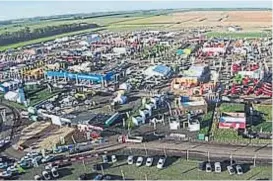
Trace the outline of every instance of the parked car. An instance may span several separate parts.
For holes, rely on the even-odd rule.
[[[48,155],[46,156],[43,158],[42,158],[41,162],[44,163],[48,162],[53,161],[55,157],[52,155]]]
[[[221,173],[222,169],[221,168],[221,163],[219,162],[215,162],[214,166],[216,174],[217,173]]]
[[[4,172],[0,172],[0,177],[3,178],[10,178],[12,176],[12,172],[8,171],[2,171]]]
[[[136,166],[138,166],[138,167],[142,165],[143,161],[143,157],[138,157],[136,162]]]
[[[235,174],[235,170],[234,170],[233,166],[229,166],[231,165],[227,166],[227,169],[230,175],[231,175]]]
[[[79,176],[78,179],[79,180],[88,180],[87,175],[85,174],[83,174]]]
[[[131,155],[129,156],[128,157],[127,162],[129,165],[133,164],[133,158],[135,158]]]
[[[204,162],[199,163],[199,168],[198,169],[202,171],[205,171],[206,167],[206,164],[209,162],[206,161],[202,161]]]
[[[41,176],[39,175],[35,175],[34,178],[34,180],[42,180]]]
[[[211,163],[206,163],[206,172],[212,172],[212,170]]]
[[[43,158],[43,156],[41,155],[37,155],[39,156],[36,156],[31,160],[36,162],[38,163],[42,163],[41,162]]]
[[[107,155],[102,155],[103,164],[104,163],[108,163],[108,159]]]
[[[146,161],[146,166],[150,167],[151,165],[152,167],[153,162],[153,158],[152,157],[148,157]]]
[[[0,169],[4,169],[8,167],[8,163],[6,162],[1,162],[0,165]]]
[[[243,174],[243,170],[241,166],[240,165],[236,165],[236,171],[238,175],[242,175]]]
[[[112,155],[111,158],[112,163],[113,163],[117,162],[117,158],[116,155]]]
[[[51,170],[52,175],[54,178],[58,178],[59,177],[59,173],[58,172],[57,167],[53,167]]]
[[[42,174],[45,180],[50,180],[51,178],[50,174],[46,171],[43,171]]]
[[[109,175],[103,175],[103,180],[111,180],[113,178]]]
[[[95,176],[94,180],[102,180],[103,179],[103,175],[101,174],[99,174]]]
[[[18,173],[18,168],[17,167],[13,165],[14,166],[9,166],[7,169],[8,172],[9,170],[12,174],[17,173]]]
[[[162,169],[164,166],[166,159],[163,157],[161,157],[158,162],[157,164],[157,168],[160,169]]]
[[[41,156],[41,153],[35,152],[30,152],[25,155],[30,158],[31,158],[39,156]]]

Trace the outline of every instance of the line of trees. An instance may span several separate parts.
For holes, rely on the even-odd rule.
[[[64,33],[66,33],[83,30],[91,28],[95,28],[99,26],[96,24],[89,24],[75,23],[73,24],[67,24],[56,26],[48,26],[40,28],[36,28],[32,30],[31,31],[30,27],[25,27],[25,28],[15,32],[6,32],[1,34],[0,39],[0,46],[26,41],[45,37],[52,36]]]

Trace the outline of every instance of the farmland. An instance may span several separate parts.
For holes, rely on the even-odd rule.
[[[16,32],[24,30],[27,26],[32,33],[35,30],[45,28],[49,26],[54,26],[56,27],[78,23],[96,24],[105,28],[111,31],[126,31],[131,30],[154,29],[167,29],[180,30],[184,28],[207,27],[214,27],[215,31],[207,34],[209,36],[215,36],[217,37],[226,36],[234,38],[251,38],[268,36],[269,34],[261,31],[272,26],[272,16],[271,11],[196,11],[192,11],[180,12],[172,12],[152,13],[148,14],[142,13],[137,13],[126,16],[126,15],[82,19],[62,20],[46,20],[34,23],[24,23],[4,26],[0,27],[0,34],[8,32]],[[36,43],[47,41],[57,38],[86,32],[90,32],[90,30],[82,30],[78,31],[41,38],[0,47],[0,51],[11,48],[15,48],[26,45]],[[243,28],[243,32],[239,33],[228,33],[219,27],[231,26],[232,25],[238,25]]]

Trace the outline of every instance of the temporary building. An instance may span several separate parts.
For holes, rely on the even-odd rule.
[[[224,113],[223,112],[224,116],[221,116],[219,120],[219,124],[218,127],[224,129],[245,129],[246,127],[246,118],[244,113]]]
[[[5,81],[7,82],[0,83],[0,91],[5,92],[12,91],[18,89],[19,86],[21,82],[18,80],[11,80],[9,81]]]
[[[184,76],[187,77],[197,77],[197,78],[201,77],[204,71],[205,67],[206,66],[191,66],[186,72],[185,70]]]
[[[119,90],[123,90],[128,91],[131,89],[131,85],[128,83],[123,83],[119,85]]]
[[[153,76],[160,76],[165,77],[169,75],[171,71],[171,68],[167,66],[163,65],[158,65],[154,66],[151,66],[146,69],[144,73],[146,73],[144,74],[152,77]]]
[[[115,47],[114,49],[113,47],[113,52],[117,54],[126,54],[126,48],[122,47],[117,48],[119,47]]]

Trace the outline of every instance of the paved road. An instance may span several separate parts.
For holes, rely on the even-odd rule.
[[[209,152],[212,158],[213,156],[217,157],[226,156],[232,155],[235,159],[236,157],[241,158],[252,158],[256,156],[257,159],[265,159],[272,160],[272,147],[263,147],[243,146],[221,145],[212,144],[204,143],[198,143],[184,142],[177,144],[173,143],[169,143],[159,141],[155,141],[151,142],[145,143],[145,145],[147,149],[160,150],[164,151],[164,148],[172,150],[176,150],[180,151],[185,150],[200,152],[205,152],[203,153]],[[126,144],[128,148],[144,148],[144,144]]]

